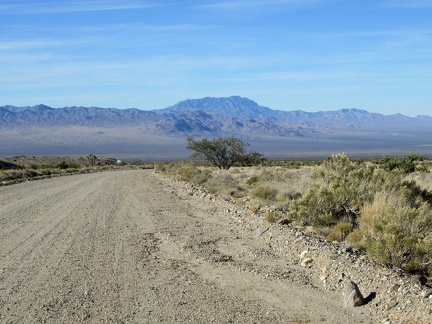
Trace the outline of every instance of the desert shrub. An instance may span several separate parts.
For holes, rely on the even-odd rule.
[[[314,182],[309,189],[295,205],[292,210],[292,217],[307,224],[335,224],[342,221],[348,221],[355,223],[362,207],[373,200],[376,194],[380,192],[397,192],[401,195],[412,195],[412,199],[414,199],[413,189],[417,188],[413,185],[402,181],[402,173],[396,170],[392,171],[388,171],[381,169],[370,163],[361,163],[352,161],[344,154],[334,155],[321,165],[313,170],[312,175]]]
[[[416,172],[426,173],[430,173],[430,165],[427,163],[420,163],[422,164],[417,164],[416,167]]]
[[[195,180],[196,184],[199,184],[202,180],[203,171],[198,168],[191,162],[180,162],[172,164],[172,169],[170,170],[176,178],[183,181],[194,182],[193,180]]]
[[[192,176],[193,177],[189,180],[195,185],[201,185],[207,181],[209,176],[208,175],[206,172],[200,170],[200,172],[198,172]]]
[[[385,157],[381,162],[385,170],[391,171],[397,169],[407,174],[410,173],[415,172],[420,165],[422,165],[418,163],[426,160],[426,158],[411,153],[406,156],[402,158],[400,157],[395,157],[391,158]]]
[[[70,174],[79,173],[79,169],[75,168],[68,168],[64,171],[68,174]]]
[[[230,174],[224,173],[218,173],[220,174],[215,174],[207,181],[206,186],[207,190],[211,193],[223,194],[227,192],[227,196],[232,194],[228,193],[238,187],[238,184]]]
[[[335,241],[340,242],[344,241],[347,236],[353,229],[353,225],[350,223],[338,223],[333,227],[331,232],[326,236],[326,240],[331,242]]]
[[[222,191],[220,193],[226,196],[228,196],[234,198],[242,198],[246,196],[248,192],[247,191],[244,187],[236,185],[233,185],[233,186]]]
[[[349,244],[351,246],[355,248],[363,248],[363,234],[361,230],[359,228],[355,228],[352,232],[347,235],[346,240]]]
[[[56,168],[62,169],[66,169],[68,168],[68,164],[64,161],[62,161],[62,162],[56,165]]]
[[[426,189],[422,189],[416,181],[412,180],[410,181],[402,181],[400,191],[403,196],[412,207],[419,207],[423,202],[427,202],[432,203],[432,193]]]
[[[0,181],[4,181],[8,180],[8,176],[6,172],[2,170],[0,170]]]
[[[52,170],[48,169],[43,169],[40,173],[42,174],[40,175],[47,176],[48,176],[52,174],[53,173]]]
[[[276,180],[280,180],[280,178],[274,168],[271,169],[267,169],[261,172],[259,178],[261,182],[270,182]]]
[[[277,198],[277,201],[281,203],[289,202],[300,198],[301,197],[301,193],[293,191],[288,191],[290,192],[285,191],[283,192],[279,192],[279,193],[276,198]]]
[[[432,260],[432,210],[430,205],[425,202],[419,208],[413,207],[404,199],[386,194],[377,195],[373,202],[366,204],[362,211],[362,214],[359,220],[366,250],[377,262],[386,265],[394,265],[408,271],[424,271]]]
[[[259,211],[259,207],[255,206],[251,206],[250,209],[250,210],[253,214],[257,214]]]
[[[276,198],[277,193],[278,195],[278,191],[276,188],[268,186],[256,186],[251,192],[251,196],[255,198],[266,200],[274,201]]]
[[[62,161],[62,162],[56,165],[56,168],[63,170],[68,169],[79,169],[81,167],[78,163],[72,162],[67,163],[66,161]]]
[[[253,177],[249,177],[246,181],[246,184],[250,186],[254,184],[259,181],[259,177],[257,176],[251,176]]]
[[[33,170],[25,170],[24,173],[24,177],[28,177],[29,178],[38,176],[38,172],[37,172]]]
[[[281,215],[279,213],[275,212],[268,212],[265,216],[265,220],[270,223],[274,223],[278,221],[281,217]]]
[[[6,173],[6,180],[12,180],[23,179],[25,176],[25,171],[19,170],[7,170]]]

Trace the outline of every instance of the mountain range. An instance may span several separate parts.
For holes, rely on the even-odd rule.
[[[331,150],[339,147],[348,152],[354,145],[359,153],[368,151],[368,146],[376,140],[376,145],[371,145],[369,151],[379,150],[386,154],[386,148],[390,154],[399,148],[403,152],[413,145],[411,152],[417,149],[427,153],[432,140],[430,136],[432,132],[432,117],[428,116],[409,117],[400,114],[384,115],[355,108],[321,112],[287,111],[275,110],[262,106],[247,98],[234,96],[226,98],[215,98],[189,99],[163,109],[154,110],[124,109],[89,107],[75,107],[53,108],[42,104],[30,107],[0,106],[0,155],[81,154],[94,151],[100,154],[135,155],[140,152],[147,156],[165,155],[168,153],[184,155],[184,140],[187,136],[202,137],[216,137],[235,136],[240,137],[275,154],[277,146],[282,144],[293,143],[295,147],[302,143],[306,151],[317,152],[323,149],[318,143],[324,144]]]

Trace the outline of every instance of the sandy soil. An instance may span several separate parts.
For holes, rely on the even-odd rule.
[[[293,265],[282,258],[275,258],[256,233],[236,225],[228,215],[224,214],[197,198],[184,193],[152,171],[137,170],[86,174],[24,183],[0,188],[0,323],[286,323],[377,323],[376,319],[363,308],[343,309],[341,292],[325,292],[320,283],[315,281],[307,268]],[[277,273],[268,269],[281,269]]]

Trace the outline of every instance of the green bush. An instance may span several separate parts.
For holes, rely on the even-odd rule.
[[[214,166],[219,167],[217,168],[227,170],[236,165],[239,166],[250,166],[262,164],[266,159],[263,154],[250,151],[248,154],[245,149],[249,144],[237,138],[233,137],[214,139],[209,140],[205,138],[201,140],[196,140],[191,136],[187,138],[187,149],[194,151],[192,158],[202,159],[210,162]]]
[[[251,176],[253,177],[249,177],[246,181],[247,186],[248,185],[252,185],[259,181],[259,177],[257,176]]]
[[[38,172],[37,172],[33,170],[25,170],[24,175],[26,177],[30,178],[38,176]]]
[[[417,170],[417,163],[426,160],[426,158],[418,156],[412,153],[411,153],[404,157],[405,158],[395,157],[391,158],[385,157],[382,161],[383,166],[386,170],[391,171],[397,169],[401,171],[406,174],[414,172]]]
[[[278,190],[275,188],[267,186],[258,186],[251,191],[251,195],[252,197],[261,199],[266,200],[273,201],[275,200],[278,193]]]
[[[344,154],[333,155],[333,156],[320,166],[314,169],[312,175],[314,182],[307,193],[293,205],[292,212],[293,218],[306,224],[317,225],[335,224],[342,221],[348,221],[355,224],[361,209],[366,203],[372,202],[376,194],[382,192],[395,192],[401,196],[406,196],[413,205],[428,198],[428,193],[420,190],[419,186],[414,183],[404,182],[402,178],[402,173],[397,170],[389,171],[376,167],[373,163],[352,161]],[[423,197],[418,196],[422,192]]]
[[[64,161],[63,161],[57,165],[56,164],[56,168],[63,169],[67,169],[69,167],[67,163]]]
[[[52,170],[48,169],[44,169],[39,173],[44,176],[48,176],[52,174],[53,172]]]
[[[386,265],[394,265],[407,271],[413,272],[422,271],[426,271],[432,260],[432,211],[431,206],[427,203],[423,203],[419,208],[411,207],[410,204],[402,199],[396,199],[388,195],[378,195],[372,203],[368,204],[363,208],[360,220],[360,228],[364,237],[364,245],[368,253],[379,263]]]

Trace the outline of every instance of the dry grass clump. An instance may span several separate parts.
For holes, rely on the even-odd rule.
[[[247,204],[250,210],[270,223],[276,222],[282,217],[297,224],[314,226],[315,230],[329,241],[346,242],[353,247],[364,250],[378,262],[387,266],[396,266],[410,272],[432,273],[432,176],[429,172],[428,162],[413,156],[402,159],[385,159],[373,161],[351,160],[343,153],[331,157],[316,167],[302,166],[296,169],[291,169],[280,166],[234,167],[227,171],[206,167],[198,167],[192,164],[177,165],[178,171],[169,171],[187,181],[200,184],[211,192],[231,199],[242,198],[235,201]],[[409,173],[414,168],[416,172]]]
[[[310,185],[310,168],[290,169],[279,167],[263,167],[259,169],[250,170],[248,176],[245,181],[246,186],[250,189],[250,196],[255,204],[259,206],[265,206],[269,204],[276,208],[285,210],[289,208],[290,204],[301,196]]]
[[[425,271],[432,260],[432,246],[430,243],[432,239],[432,209],[429,203],[425,202],[418,207],[412,207],[410,203],[405,199],[386,194],[378,194],[374,201],[368,204],[363,208],[361,217],[359,218],[360,228],[364,237],[363,243],[368,253],[372,255],[377,262],[387,265],[394,265],[411,272]]]
[[[353,224],[349,223],[337,223],[332,229],[330,233],[326,236],[326,240],[331,242],[338,241],[336,242],[341,242],[345,240],[349,233],[352,232],[353,228]]]
[[[261,185],[256,187],[251,191],[251,197],[256,198],[267,201],[275,201],[278,190],[277,188],[268,186]]]
[[[275,212],[268,212],[264,217],[266,221],[270,223],[274,223],[281,219],[281,215],[279,213]]]
[[[176,178],[180,180],[190,182],[195,185],[199,185],[205,183],[208,179],[208,172],[201,168],[196,166],[193,162],[179,162],[172,164],[166,164],[164,171],[170,174]],[[159,170],[159,166],[158,168],[155,170]]]
[[[231,174],[226,174],[219,172],[215,172],[208,180],[206,183],[206,187],[209,192],[217,194],[225,197],[229,197],[240,198],[246,196],[246,189],[242,186],[235,179]]]
[[[346,240],[349,244],[351,247],[355,248],[360,249],[364,248],[364,242],[363,244],[364,238],[362,231],[358,228],[355,228],[352,232],[347,235]]]
[[[180,162],[182,163],[155,164],[155,171],[166,173],[181,180],[187,181],[205,188],[210,192],[224,197],[229,199],[233,198],[236,199],[241,198],[240,202],[249,201],[248,204],[257,210],[270,204],[276,209],[287,209],[292,202],[300,197],[307,189],[310,184],[310,168],[290,169],[278,166],[264,167],[266,166],[240,167],[233,167],[228,170],[221,170],[215,167],[201,166],[191,162]]]

